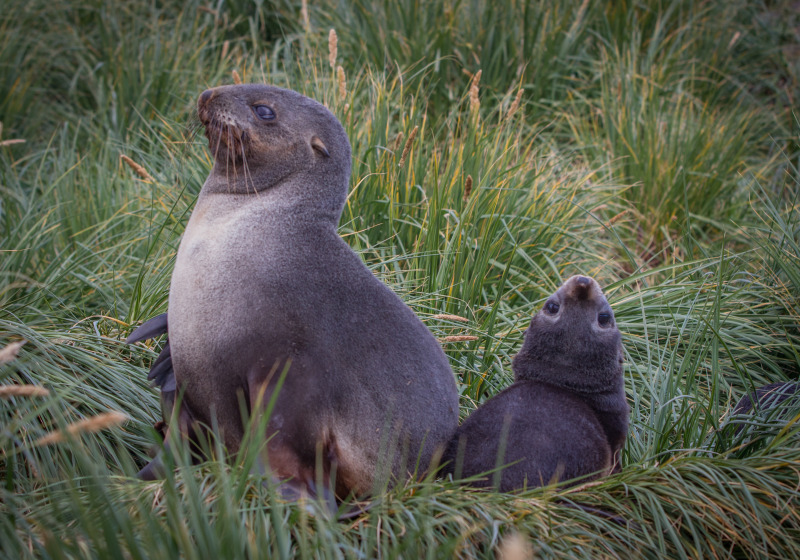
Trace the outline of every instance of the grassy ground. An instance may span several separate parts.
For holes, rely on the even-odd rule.
[[[799,557],[800,553],[798,410],[781,419],[758,417],[737,434],[729,424],[733,404],[752,387],[800,376],[800,121],[800,19],[792,2],[577,2],[435,2],[366,0],[314,2],[160,2],[10,0],[0,14],[0,350],[0,527],[0,555],[7,558],[412,557],[519,557],[527,551],[546,557]],[[165,310],[172,263],[185,222],[211,163],[192,108],[203,88],[231,82],[234,69],[245,79],[290,87],[326,103],[346,125],[354,153],[352,188],[339,231],[375,272],[400,293],[437,336],[472,335],[476,340],[444,344],[458,380],[464,414],[511,382],[510,362],[531,314],[565,277],[578,272],[594,275],[605,287],[624,337],[627,356],[625,381],[633,416],[620,474],[572,490],[541,489],[515,495],[468,491],[440,479],[407,484],[381,494],[369,512],[344,523],[313,514],[315,506],[284,505],[248,469],[247,457],[180,469],[161,485],[131,480],[156,438],[150,426],[159,416],[157,393],[146,384],[145,372],[159,348],[127,347],[121,341],[140,321]],[[83,421],[61,444],[39,439]],[[47,395],[12,395],[20,384],[46,387]],[[468,317],[467,324],[433,318],[442,312]],[[336,53],[330,51],[329,29],[337,31]],[[138,172],[120,158],[125,155],[142,167]]]

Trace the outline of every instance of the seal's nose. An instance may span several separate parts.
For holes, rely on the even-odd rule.
[[[213,91],[214,90],[210,89],[203,92],[200,96],[198,102],[198,108],[204,108],[213,97],[214,95]]]
[[[592,279],[584,276],[576,276],[569,280],[572,285],[572,290],[573,297],[575,297],[579,300],[584,300],[588,299],[592,290]]]

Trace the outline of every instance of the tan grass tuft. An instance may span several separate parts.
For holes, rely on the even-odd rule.
[[[144,180],[149,181],[154,181],[153,177],[148,173],[146,169],[142,166],[133,161],[132,159],[122,153],[119,158],[130,167],[138,176]]]
[[[347,93],[346,84],[345,73],[341,65],[337,67],[337,72],[338,88],[339,98],[343,100]]]
[[[517,93],[508,111],[506,118],[508,120],[512,119],[515,114],[519,108],[521,102],[523,91],[521,87],[517,92]]]
[[[14,397],[47,397],[50,393],[46,388],[34,385],[8,385],[6,386],[0,386],[0,398],[8,399]]]
[[[329,32],[328,42],[329,52],[329,63],[332,70],[336,68],[338,38],[335,29],[331,28]]]
[[[480,79],[482,74],[482,70],[478,70],[478,71],[473,77],[469,92],[470,106],[470,111],[474,113],[478,112],[480,108],[479,91],[479,87]]]
[[[465,181],[463,197],[465,201],[468,200],[469,197],[471,193],[473,184],[473,180],[471,175],[468,175]]]
[[[460,316],[449,314],[437,314],[432,316],[433,319],[446,320],[456,321],[461,322],[468,323],[469,321],[468,319]]]
[[[120,425],[128,420],[128,416],[121,412],[113,411],[104,413],[78,421],[69,425],[63,430],[58,430],[44,436],[34,443],[39,446],[62,442],[66,440],[67,434],[74,436],[81,433],[94,433],[104,429]]]
[[[242,79],[237,71],[235,69],[232,71],[232,75],[234,84],[238,85],[242,84]]]
[[[414,140],[418,132],[419,127],[415,126],[411,132],[405,144],[401,157],[399,164],[398,163],[399,168],[403,168],[404,166]]]
[[[308,0],[302,0],[301,5],[301,16],[303,24],[303,29],[307,34],[310,30],[310,21],[308,9]]]
[[[16,360],[19,354],[19,349],[26,343],[25,339],[20,341],[12,342],[0,350],[0,365]]]
[[[533,550],[529,539],[520,533],[514,532],[504,537],[497,549],[497,560],[532,560],[534,557]]]
[[[477,336],[469,335],[452,335],[450,336],[446,336],[438,340],[442,343],[474,341],[479,339]]]

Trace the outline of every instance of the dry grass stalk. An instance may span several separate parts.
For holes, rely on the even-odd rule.
[[[120,425],[128,420],[128,416],[121,412],[113,411],[104,413],[78,421],[69,425],[63,430],[58,430],[44,436],[34,443],[39,446],[62,442],[66,440],[68,434],[72,436],[82,433],[94,433],[104,429]]]
[[[308,9],[308,4],[307,0],[302,0],[301,5],[301,16],[303,24],[303,28],[306,32],[310,32],[310,21]]]
[[[0,141],[0,147],[12,145],[17,144],[25,143],[27,141],[24,139],[10,139],[8,140]]]
[[[478,336],[468,335],[452,335],[450,336],[446,336],[438,340],[442,343],[456,342],[460,342],[473,341],[478,340]]]
[[[232,73],[233,80],[236,85],[242,84],[242,79],[239,74],[236,70],[233,70]]]
[[[482,73],[482,70],[479,70],[473,77],[469,92],[470,104],[470,108],[471,112],[476,113],[480,110],[479,89],[479,84]]]
[[[223,43],[221,53],[221,60],[225,60],[228,54],[229,48],[230,48],[230,44],[228,40],[225,40]]]
[[[468,319],[460,316],[449,314],[439,314],[431,316],[434,319],[455,321],[467,323],[470,321]]]
[[[735,45],[741,36],[741,32],[740,31],[736,31],[732,37],[727,47],[729,51],[734,45]]]
[[[405,164],[406,160],[411,148],[413,142],[418,132],[419,127],[415,126],[411,132],[405,144],[401,157],[399,164],[398,163],[399,168],[403,168]]]
[[[120,159],[130,167],[138,176],[144,180],[149,181],[154,181],[153,177],[150,175],[144,167],[138,164],[126,155],[120,155]]]
[[[503,538],[497,549],[497,560],[530,560],[534,558],[533,550],[529,539],[519,533],[515,532]]]
[[[332,70],[336,69],[337,50],[338,38],[335,29],[331,28],[329,34],[328,40],[329,54],[329,63]]]
[[[8,399],[14,397],[47,397],[50,393],[46,388],[34,385],[8,385],[6,386],[0,386],[0,398]]]
[[[337,67],[338,91],[340,99],[343,99],[346,95],[347,91],[346,86],[345,73],[341,65]]]
[[[25,339],[20,341],[12,342],[3,348],[0,352],[0,365],[10,362],[18,358],[20,348],[26,343]]]
[[[506,119],[509,120],[513,117],[519,108],[523,92],[521,87],[517,92],[517,93],[508,111]]]
[[[471,193],[473,184],[473,180],[471,176],[472,175],[468,175],[465,181],[464,192],[464,193],[463,197],[465,201],[468,199]]]

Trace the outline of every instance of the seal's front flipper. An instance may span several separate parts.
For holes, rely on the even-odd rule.
[[[168,330],[168,313],[164,313],[150,319],[141,325],[130,334],[126,341],[127,344],[133,344],[145,340],[152,339],[163,334],[167,334]]]
[[[177,388],[172,361],[169,339],[167,339],[165,346],[151,366],[147,379],[152,382],[153,386],[160,388],[160,397],[163,420],[156,425],[156,429],[163,434],[164,448],[142,469],[136,475],[142,480],[155,480],[163,478],[165,470],[164,461],[164,454],[169,452],[169,427],[167,423],[174,411]],[[168,334],[168,314],[164,313],[148,320],[132,332],[125,342],[130,344],[155,338],[164,334]],[[192,414],[183,406],[178,415],[181,434],[194,434]]]
[[[175,401],[176,385],[169,338],[158,356],[151,366],[147,379],[152,382],[153,386],[159,387],[161,391],[161,402],[163,421],[166,422],[171,416]],[[129,344],[154,338],[168,333],[167,313],[163,313],[147,321],[133,331],[125,342]]]

